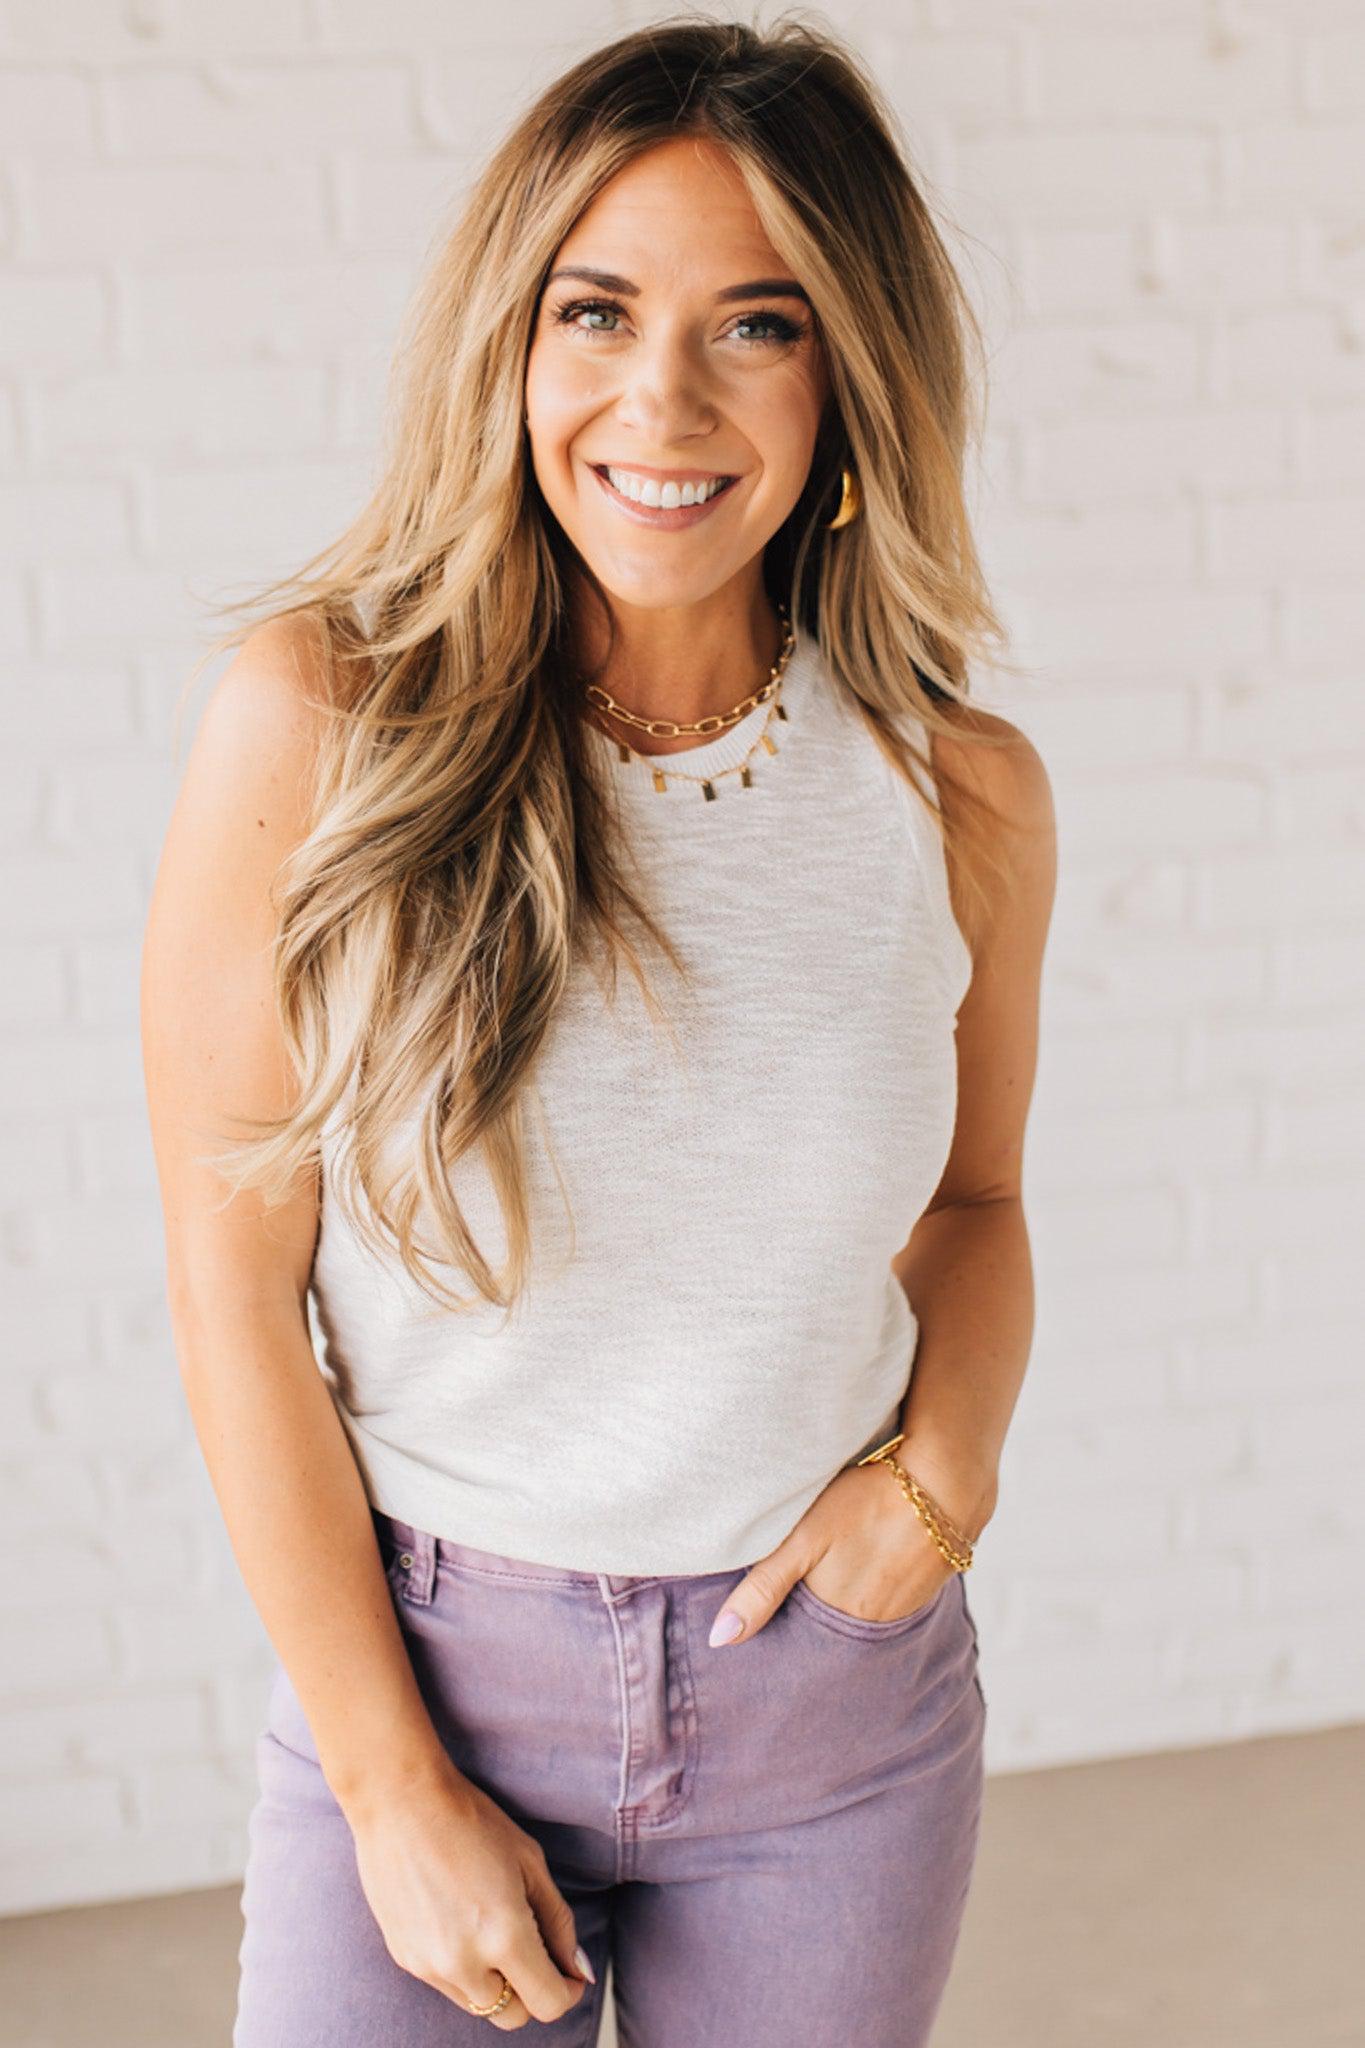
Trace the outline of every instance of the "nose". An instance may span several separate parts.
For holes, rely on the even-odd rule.
[[[616,408],[617,416],[625,426],[632,428],[640,440],[656,448],[671,447],[690,436],[710,430],[715,424],[716,409],[705,368],[683,338],[662,333],[632,350],[629,363],[622,368],[622,381]]]

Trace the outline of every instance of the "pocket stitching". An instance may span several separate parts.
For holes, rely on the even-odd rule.
[[[893,1640],[912,1632],[927,1622],[951,1581],[945,1581],[935,1594],[908,1615],[881,1621],[848,1614],[825,1601],[810,1588],[803,1577],[794,1582],[791,1591],[800,1606],[816,1621],[833,1632],[864,1642]]]

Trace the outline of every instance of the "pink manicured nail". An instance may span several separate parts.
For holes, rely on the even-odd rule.
[[[573,1959],[576,1968],[589,1982],[596,1983],[596,1979],[591,1962],[585,1950],[580,1944],[575,1950]]]
[[[710,1646],[718,1646],[732,1641],[743,1632],[743,1618],[733,1610],[723,1609],[717,1617],[712,1627],[708,1640]]]

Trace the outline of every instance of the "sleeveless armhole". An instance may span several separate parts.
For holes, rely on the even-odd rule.
[[[947,862],[940,834],[919,797],[909,788],[888,760],[884,767],[898,801],[910,811],[910,836],[939,939],[940,984],[954,1017],[968,989],[975,969],[972,954],[952,906]],[[921,720],[906,712],[899,723],[919,740],[928,766],[925,771],[936,802],[941,794],[933,772],[929,733]]]

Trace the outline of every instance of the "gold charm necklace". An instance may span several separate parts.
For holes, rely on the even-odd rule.
[[[781,682],[795,646],[795,636],[785,606],[777,606],[784,630],[783,646],[764,683],[724,714],[711,714],[690,724],[641,717],[620,705],[603,687],[589,682],[585,694],[592,705],[653,736],[715,735],[729,729],[762,703],[770,703],[770,711],[757,740],[738,764],[701,776],[677,769],[665,771],[660,765],[661,756],[642,753],[599,725],[605,736],[617,745],[619,761],[641,760],[649,765],[655,791],[666,791],[669,780],[699,783],[706,801],[716,798],[715,782],[726,775],[738,774],[743,787],[754,786],[749,763],[760,747],[774,755],[778,750],[768,730],[775,717],[787,721],[787,713],[780,700]]]

